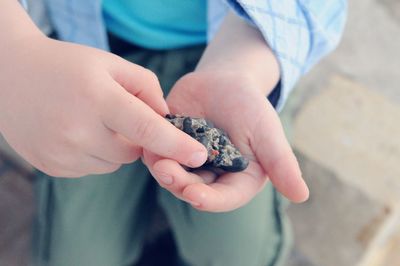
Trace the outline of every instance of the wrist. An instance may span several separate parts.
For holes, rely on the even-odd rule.
[[[247,84],[253,84],[253,88],[259,89],[265,96],[269,95],[279,82],[280,78],[280,70],[278,62],[272,52],[270,54],[264,53],[263,58],[239,58],[235,60],[227,60],[221,61],[217,60],[213,61],[204,61],[196,67],[195,72],[202,73],[211,73],[215,76],[218,76],[224,79],[229,78],[233,80],[243,81]]]
[[[233,73],[239,77],[245,78],[250,80],[262,91],[264,95],[268,95],[277,84],[280,78],[280,69],[277,59],[258,29],[249,25],[242,19],[235,15],[229,14],[225,19],[219,31],[210,43],[204,53],[195,71],[202,71],[224,73]]]

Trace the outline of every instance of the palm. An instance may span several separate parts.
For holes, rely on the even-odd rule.
[[[232,141],[250,161],[249,167],[245,171],[237,173],[227,173],[220,176],[208,185],[203,182],[192,182],[179,193],[173,193],[181,198],[196,202],[201,202],[199,209],[214,211],[226,211],[240,207],[249,201],[263,188],[269,177],[280,191],[293,200],[298,201],[304,197],[304,184],[301,179],[297,163],[284,137],[279,121],[274,110],[260,91],[253,87],[250,81],[244,81],[238,82],[236,78],[207,73],[193,73],[184,77],[176,83],[167,100],[171,113],[200,117],[204,117],[212,121],[216,126],[225,130]],[[292,177],[289,183],[287,178],[279,178],[285,175]],[[204,176],[204,172],[198,174]]]

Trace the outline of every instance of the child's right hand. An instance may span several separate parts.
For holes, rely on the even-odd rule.
[[[207,156],[205,148],[186,134],[178,130],[162,117],[168,112],[157,77],[150,71],[109,53],[83,46],[52,40],[42,36],[34,36],[26,42],[14,45],[0,61],[0,131],[8,142],[21,156],[38,169],[52,176],[67,177],[78,177],[89,174],[97,174],[113,172],[123,164],[132,162],[142,155],[142,147],[160,156],[170,158],[190,167],[198,167],[205,161]]]

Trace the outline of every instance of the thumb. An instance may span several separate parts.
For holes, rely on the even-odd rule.
[[[102,105],[101,118],[104,125],[111,130],[124,136],[133,143],[142,147],[162,157],[172,159],[182,164],[192,167],[198,167],[206,161],[207,157],[207,149],[200,143],[187,134],[178,129],[173,125],[157,113],[145,103],[122,88],[116,83],[113,80],[110,84],[114,83],[114,89],[110,90],[110,93]]]
[[[155,111],[163,116],[169,113],[169,109],[163,96],[163,92],[157,77],[154,72],[136,64],[134,64],[118,56],[113,56],[113,61],[111,65],[112,67],[110,72],[113,79],[121,86],[130,93],[138,98],[149,106]]]
[[[286,138],[280,122],[275,110],[269,105],[264,115],[257,124],[258,126],[251,146],[254,147],[256,156],[276,189],[293,202],[303,202],[308,198],[309,194],[308,188],[301,175],[301,172],[298,163]]]

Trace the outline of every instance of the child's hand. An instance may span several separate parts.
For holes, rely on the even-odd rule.
[[[214,180],[213,174],[204,171],[195,173],[188,172],[174,160],[164,159],[145,151],[145,160],[160,185],[172,192],[175,196],[187,201],[200,210],[211,211],[228,211],[242,206],[254,197],[264,186],[269,179],[277,189],[289,199],[296,202],[304,201],[308,196],[308,189],[301,177],[301,173],[295,157],[284,135],[278,116],[258,86],[251,80],[238,73],[211,71],[203,72],[199,71],[187,75],[177,82],[167,100],[172,113],[188,115],[195,117],[204,117],[214,122],[216,126],[225,130],[233,142],[246,157],[250,159],[249,167],[245,171],[237,173],[226,173]],[[170,177],[170,182],[164,183],[165,177]]]
[[[0,131],[12,147],[25,159],[34,166],[52,176],[77,177],[89,174],[99,174],[115,171],[123,164],[131,162],[141,156],[143,147],[161,156],[169,158],[189,166],[199,166],[206,160],[206,151],[204,147],[166,121],[161,117],[169,111],[165,102],[156,76],[148,70],[108,53],[87,47],[51,40],[43,36],[37,36],[29,39],[28,43],[19,42],[2,57],[0,64]]]

